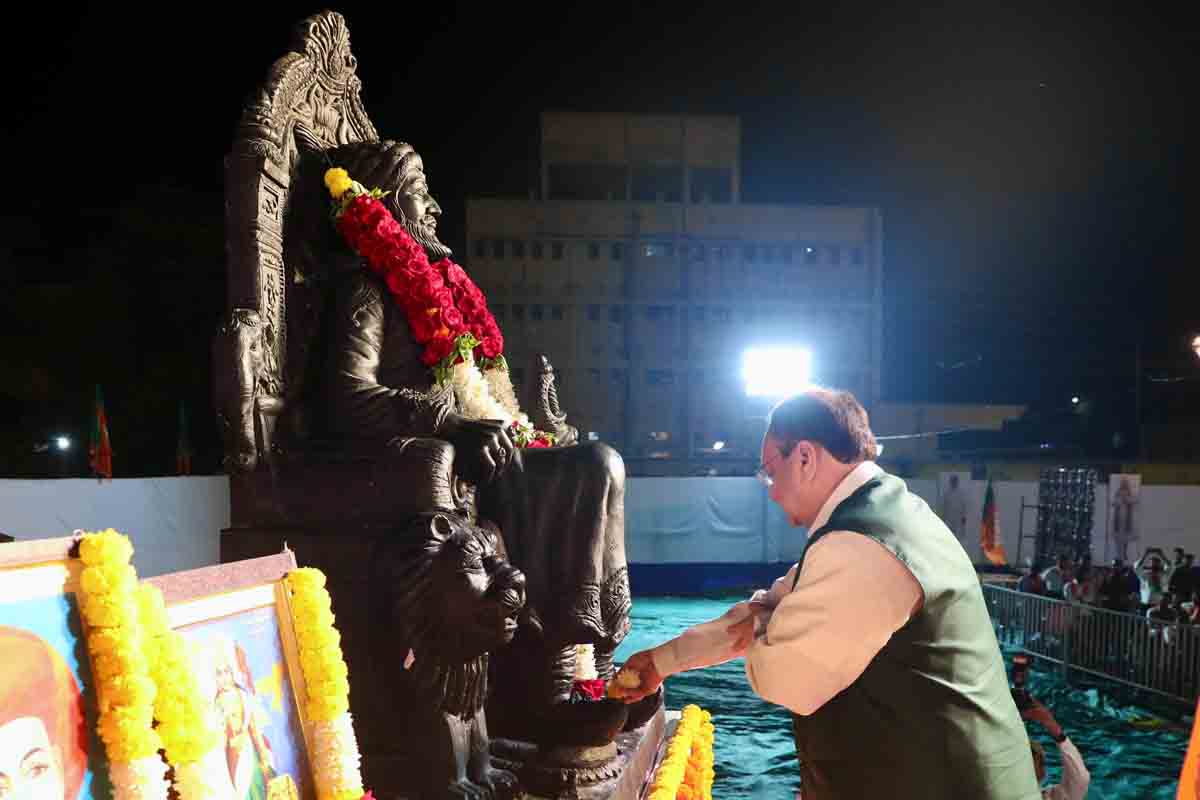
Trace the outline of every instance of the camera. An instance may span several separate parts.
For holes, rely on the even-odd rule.
[[[1029,664],[1029,658],[1027,654],[1019,653],[1013,656],[1011,678],[1011,690],[1013,699],[1019,711],[1024,711],[1034,706],[1034,699],[1025,686]]]

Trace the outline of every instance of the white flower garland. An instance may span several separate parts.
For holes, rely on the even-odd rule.
[[[347,787],[361,786],[361,758],[353,725],[352,714],[347,711],[335,720],[309,722],[310,740],[313,748],[312,761],[313,772],[317,783],[318,797],[335,797]]]
[[[450,381],[460,410],[463,415],[472,419],[496,419],[508,426],[515,420],[524,425],[530,424],[526,415],[520,411],[507,371],[499,368],[490,370],[485,374],[478,367],[470,356],[465,360],[455,365],[450,371]]]
[[[594,645],[589,643],[576,645],[576,656],[574,676],[574,680],[578,681],[583,680],[596,680],[599,676],[595,664]]]
[[[158,754],[127,762],[112,762],[109,766],[109,775],[114,788],[114,797],[134,800],[167,800],[169,784],[166,779],[167,765]]]

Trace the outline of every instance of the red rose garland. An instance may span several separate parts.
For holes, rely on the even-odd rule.
[[[443,259],[431,265],[424,248],[414,240],[377,197],[367,194],[358,194],[342,207],[335,225],[353,250],[366,259],[370,268],[384,280],[393,296],[405,313],[415,339],[425,347],[421,360],[428,366],[436,368],[455,354],[445,367],[450,367],[460,359],[465,337],[474,337],[471,349],[482,368],[491,368],[503,355],[504,339],[481,291],[460,266],[448,259]]]
[[[422,363],[432,368],[438,385],[447,382],[455,366],[471,357],[481,370],[508,369],[503,354],[504,340],[496,320],[488,308],[483,293],[460,266],[447,258],[431,264],[423,247],[412,238],[381,201],[382,194],[378,189],[369,191],[351,179],[344,169],[328,169],[324,179],[334,200],[335,226],[351,248],[366,260],[370,269],[382,278],[396,302],[404,312],[414,339],[423,346]],[[555,437],[514,419],[509,430],[519,447],[542,448],[553,446]]]

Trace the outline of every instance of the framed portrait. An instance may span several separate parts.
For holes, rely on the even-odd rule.
[[[95,730],[98,714],[96,692],[91,673],[77,594],[83,565],[78,558],[78,537],[0,543],[0,797],[13,796],[50,800],[111,797],[111,790],[103,747]]]
[[[183,635],[188,644],[188,659],[223,741],[212,769],[214,776],[220,774],[219,800],[284,800],[288,798],[316,799],[316,791],[311,769],[304,714],[304,683],[284,578],[296,565],[294,554],[287,549],[281,554],[156,577],[145,580],[162,590],[171,627]]]

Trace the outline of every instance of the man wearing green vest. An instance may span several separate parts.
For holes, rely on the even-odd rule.
[[[675,639],[629,658],[613,690],[629,703],[656,691],[666,676],[744,656],[749,683],[762,698],[791,710],[805,800],[1041,800],[1025,729],[1014,702],[976,572],[957,538],[925,503],[873,462],[878,450],[864,409],[850,393],[814,388],[779,403],[771,412],[758,475],[793,524],[811,532],[800,560],[768,590],[760,590],[716,620],[693,627]],[[636,680],[637,688],[620,688]]]

